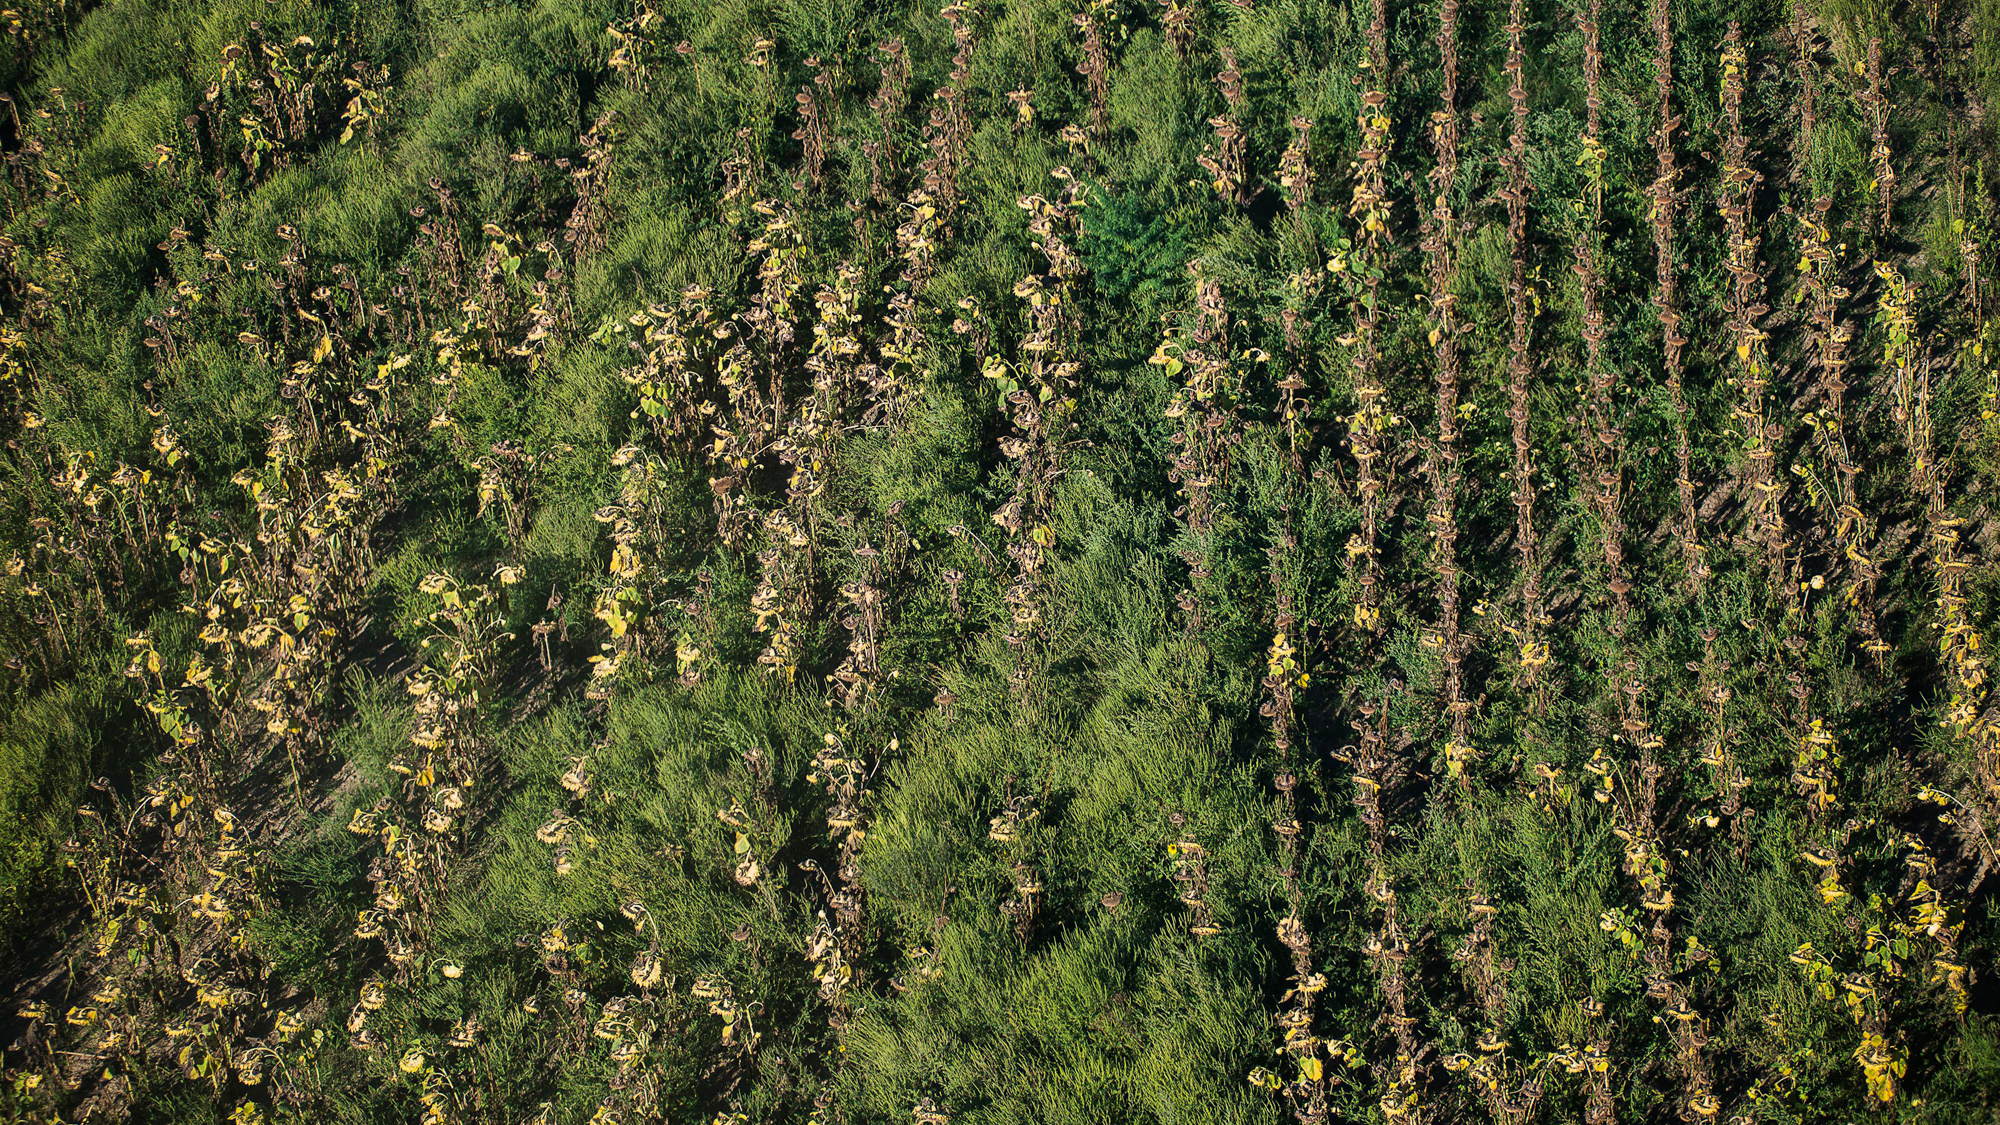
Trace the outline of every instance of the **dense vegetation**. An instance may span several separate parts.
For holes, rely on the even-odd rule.
[[[2000,700],[1994,686],[2000,317],[1995,281],[2000,6],[1988,0],[1371,0],[416,0],[23,0],[8,12],[0,181],[0,966],[0,1117],[13,1121],[642,1123],[1992,1121],[2000,1106]]]

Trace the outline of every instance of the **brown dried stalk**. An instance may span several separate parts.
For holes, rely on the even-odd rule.
[[[1577,18],[1583,35],[1586,100],[1586,127],[1583,143],[1591,177],[1592,219],[1588,231],[1576,240],[1574,269],[1579,279],[1587,388],[1582,482],[1586,500],[1598,522],[1605,582],[1612,595],[1613,615],[1610,632],[1622,643],[1631,622],[1630,583],[1624,572],[1624,528],[1622,522],[1623,431],[1618,424],[1612,393],[1618,377],[1602,353],[1607,330],[1603,302],[1603,279],[1598,260],[1601,249],[1603,166],[1607,154],[1601,138],[1601,83],[1603,59],[1600,36],[1601,0],[1593,0]]]
[[[1520,684],[1535,689],[1535,708],[1543,706],[1538,670],[1550,660],[1548,646],[1539,638],[1548,617],[1542,604],[1540,548],[1534,521],[1534,471],[1529,404],[1531,310],[1528,291],[1526,230],[1528,198],[1531,189],[1526,164],[1527,93],[1523,73],[1523,0],[1511,0],[1507,27],[1509,45],[1503,68],[1508,77],[1512,119],[1508,147],[1501,157],[1509,181],[1499,194],[1507,206],[1512,271],[1508,287],[1511,310],[1508,416],[1512,422],[1514,503],[1517,512],[1515,546],[1521,572],[1522,618],[1515,637],[1519,644]]]
[[[1717,658],[1715,643],[1720,634],[1715,627],[1707,627],[1701,633],[1705,651],[1699,665],[1696,695],[1701,705],[1704,718],[1701,734],[1700,762],[1709,769],[1719,816],[1728,821],[1732,835],[1741,845],[1746,839],[1739,817],[1743,807],[1742,790],[1749,784],[1733,754],[1738,734],[1728,725],[1729,704],[1734,695],[1723,680],[1731,664]]]
[[[1108,83],[1110,64],[1103,37],[1102,17],[1111,9],[1111,0],[1087,0],[1084,9],[1073,16],[1073,22],[1082,31],[1084,61],[1075,69],[1085,79],[1091,110],[1091,136],[1102,139],[1108,129]]]
[[[1233,371],[1228,340],[1230,321],[1219,282],[1200,273],[1198,260],[1189,264],[1195,279],[1195,322],[1180,357],[1186,373],[1186,386],[1168,407],[1168,415],[1184,418],[1182,430],[1170,439],[1177,448],[1169,475],[1187,502],[1177,513],[1199,537],[1212,529],[1217,511],[1215,492],[1228,486],[1231,449],[1242,440],[1235,407],[1240,377]]]
[[[582,164],[571,169],[577,192],[576,204],[565,224],[564,241],[575,247],[575,263],[580,264],[606,245],[606,214],[602,199],[608,182],[613,146],[612,128],[616,115],[615,111],[607,110],[595,120],[590,130],[580,138],[584,151]]]
[[[1842,321],[1840,304],[1852,294],[1836,280],[1838,271],[1829,219],[1831,199],[1821,194],[1808,209],[1795,209],[1800,263],[1796,301],[1807,305],[1806,348],[1815,378],[1797,410],[1810,429],[1831,487],[1813,472],[1805,476],[1808,498],[1819,518],[1819,534],[1834,554],[1833,569],[1845,575],[1840,594],[1853,612],[1863,649],[1882,667],[1891,648],[1880,636],[1873,607],[1874,591],[1883,573],[1873,554],[1873,519],[1861,509],[1855,482],[1860,470],[1849,449],[1845,412],[1847,350],[1854,328]],[[1796,62],[1802,94],[1797,138],[1794,144],[1794,181],[1805,178],[1814,124],[1812,92],[1818,87],[1817,38],[1801,4],[1794,23]]]
[[[1179,0],[1158,0],[1163,10],[1161,17],[1170,44],[1177,60],[1185,60],[1194,38],[1193,22],[1196,16],[1196,8]]]
[[[1948,467],[1939,464],[1933,443],[1932,388],[1932,355],[1918,335],[1914,288],[1897,269],[1879,261],[1874,268],[1884,287],[1878,299],[1877,320],[1885,332],[1883,364],[1892,372],[1892,416],[1902,433],[1909,461],[1909,490],[1925,505],[1925,553],[1933,571],[1939,656],[1953,690],[1943,721],[1972,752],[1972,783],[1960,792],[1960,828],[1982,857],[1974,885],[2000,858],[1989,825],[2000,824],[2000,737],[1989,665],[1979,646],[1977,627],[1963,583],[1973,564],[1960,555],[1961,531],[1966,521],[1951,510]]]
[[[1813,134],[1817,123],[1817,97],[1820,79],[1813,59],[1817,50],[1817,23],[1802,0],[1795,0],[1790,35],[1795,53],[1794,66],[1796,71],[1798,119],[1792,147],[1790,180],[1796,186],[1806,179],[1811,166]]]
[[[1446,750],[1447,770],[1465,788],[1471,785],[1463,770],[1475,752],[1470,742],[1470,702],[1466,697],[1463,662],[1466,648],[1460,629],[1457,498],[1460,480],[1458,407],[1461,354],[1459,340],[1463,327],[1457,317],[1457,298],[1451,291],[1456,263],[1457,216],[1452,205],[1459,165],[1458,67],[1457,38],[1460,0],[1443,0],[1438,37],[1443,74],[1442,107],[1431,114],[1435,166],[1429,177],[1435,199],[1422,228],[1422,247],[1426,254],[1432,327],[1429,337],[1436,360],[1436,435],[1425,464],[1431,492],[1432,558],[1439,611],[1436,644],[1445,667],[1444,705],[1451,725]]]
[[[1678,176],[1673,146],[1673,133],[1681,126],[1681,118],[1672,113],[1674,47],[1669,0],[1652,0],[1650,16],[1655,39],[1655,63],[1659,126],[1654,135],[1657,174],[1651,188],[1656,265],[1656,287],[1653,301],[1662,324],[1665,377],[1675,418],[1677,480],[1680,521],[1679,536],[1689,583],[1698,588],[1711,573],[1700,537],[1700,520],[1696,505],[1681,352],[1686,342],[1677,305],[1677,281],[1674,260],[1674,225],[1677,203],[1675,184]]]
[[[1274,827],[1284,848],[1288,914],[1277,923],[1277,936],[1293,958],[1290,986],[1281,1001],[1285,1006],[1274,1019],[1284,1036],[1284,1050],[1301,1064],[1298,1077],[1282,1086],[1286,1097],[1292,1101],[1294,1118],[1302,1125],[1319,1125],[1327,1119],[1328,1108],[1326,1103],[1327,1061],[1320,1061],[1324,1041],[1312,1033],[1316,996],[1327,987],[1327,977],[1315,971],[1311,935],[1299,917],[1303,901],[1298,882],[1298,856],[1301,828],[1297,815],[1297,775],[1286,768],[1273,779],[1284,808]],[[1321,1074],[1315,1079],[1305,1062],[1315,1059]]]
[[[924,138],[931,154],[921,164],[924,189],[940,210],[948,215],[955,211],[960,199],[957,180],[967,158],[966,144],[974,128],[965,101],[971,76],[971,59],[977,40],[973,24],[976,11],[960,1],[944,7],[940,14],[952,27],[956,47],[947,84],[933,93],[937,103],[932,109]]]
[[[1087,269],[1070,245],[1078,233],[1083,189],[1067,168],[1056,168],[1051,175],[1066,186],[1057,201],[1036,194],[1017,201],[1029,215],[1028,232],[1035,237],[1046,264],[1045,270],[1024,277],[1014,291],[1028,301],[1030,331],[1019,347],[1025,358],[1015,370],[1019,384],[1004,400],[1014,431],[999,442],[1003,454],[1018,463],[1013,494],[990,518],[1010,536],[1006,552],[1016,565],[1015,578],[1003,593],[1013,625],[1005,638],[1017,659],[1009,681],[1017,700],[1025,700],[1032,682],[1032,659],[1046,630],[1041,604],[1042,573],[1055,538],[1051,521],[1054,484],[1062,474],[1067,435],[1075,429],[1076,387],[1081,364],[1073,359],[1075,325],[1068,319],[1076,286]],[[1004,365],[994,364],[985,373],[990,377],[1004,377]]]
[[[1390,744],[1389,701],[1364,700],[1359,709],[1361,717],[1351,722],[1360,741],[1335,755],[1351,763],[1356,792],[1353,802],[1368,833],[1369,871],[1366,889],[1382,916],[1362,949],[1377,970],[1394,1035],[1396,1056],[1382,1104],[1398,1107],[1398,1116],[1419,1122],[1425,1116],[1420,1107],[1421,1081],[1416,1064],[1421,1049],[1415,1033],[1417,1019],[1409,1014],[1412,973],[1406,964],[1411,950],[1400,920],[1398,897],[1392,886],[1385,863],[1389,834],[1382,800],[1404,771],[1397,760],[1403,747]]]
[[[1784,441],[1783,426],[1767,417],[1765,400],[1772,370],[1765,343],[1767,334],[1757,326],[1769,310],[1763,301],[1764,283],[1758,256],[1762,241],[1754,217],[1755,192],[1764,177],[1752,167],[1748,138],[1743,134],[1741,112],[1749,59],[1742,46],[1740,25],[1732,20],[1722,48],[1721,101],[1727,128],[1723,149],[1720,206],[1727,234],[1726,270],[1731,275],[1726,301],[1741,399],[1732,412],[1744,431],[1744,461],[1738,472],[1738,482],[1752,509],[1752,537],[1763,546],[1770,583],[1788,607],[1796,604],[1797,590],[1786,559],[1787,547],[1781,504],[1785,482],[1774,473],[1775,448]]]
[[[1613,805],[1615,834],[1624,842],[1624,869],[1641,900],[1638,915],[1629,922],[1610,912],[1605,916],[1613,927],[1632,925],[1649,916],[1643,939],[1647,997],[1661,1004],[1662,1020],[1674,1042],[1673,1071],[1682,1095],[1682,1111],[1692,1119],[1713,1118],[1720,1109],[1705,1051],[1708,1041],[1706,1021],[1691,1007],[1684,987],[1673,977],[1674,935],[1668,923],[1675,901],[1670,854],[1657,826],[1657,783],[1663,772],[1654,754],[1665,744],[1651,729],[1638,702],[1644,690],[1635,661],[1627,661],[1620,709],[1626,738],[1637,742],[1640,751],[1638,776],[1619,791],[1614,784],[1613,764],[1598,754],[1586,768],[1601,779],[1596,800]]]
[[[1880,233],[1885,237],[1894,230],[1892,217],[1893,199],[1897,178],[1892,161],[1887,124],[1889,104],[1884,91],[1880,38],[1871,38],[1866,55],[1865,72],[1867,87],[1857,98],[1868,111],[1871,125],[1871,157],[1876,169],[1875,187],[1880,208]]]
[[[1241,119],[1245,103],[1242,77],[1232,50],[1224,46],[1222,53],[1225,68],[1215,76],[1228,108],[1225,114],[1209,118],[1208,122],[1215,134],[1215,149],[1206,149],[1197,158],[1197,163],[1211,175],[1213,188],[1224,200],[1237,206],[1247,206],[1255,196],[1249,173],[1246,128]]]
[[[803,146],[802,155],[807,182],[816,188],[822,181],[827,153],[828,133],[818,101],[809,87],[802,87],[795,97],[801,116],[801,126],[790,134],[795,139],[801,141]]]
[[[841,585],[838,592],[848,608],[839,623],[848,636],[847,654],[841,663],[828,677],[830,692],[849,711],[871,709],[878,705],[880,640],[886,616],[887,600],[884,592],[885,578],[881,551],[865,543],[853,552],[864,568],[861,576]]]
[[[864,142],[862,147],[870,162],[870,191],[872,200],[886,203],[893,199],[892,185],[899,171],[899,148],[896,138],[909,102],[908,89],[910,66],[904,41],[899,37],[879,42],[876,50],[885,58],[879,70],[880,82],[876,93],[870,97],[868,105],[875,112],[880,139]]]
[[[1388,416],[1387,390],[1377,370],[1381,311],[1379,281],[1386,254],[1388,206],[1385,177],[1391,130],[1385,86],[1389,80],[1385,0],[1374,0],[1368,29],[1360,136],[1349,215],[1360,222],[1357,257],[1364,271],[1355,302],[1354,381],[1360,408],[1352,420],[1352,448],[1359,464],[1364,531],[1347,545],[1350,556],[1361,556],[1361,594],[1356,605],[1356,625],[1370,638],[1381,630],[1381,567],[1378,543],[1382,483],[1371,463],[1382,454],[1382,438]],[[1405,769],[1399,760],[1410,740],[1399,732],[1391,745],[1389,699],[1362,702],[1360,719],[1353,721],[1361,742],[1351,753],[1358,806],[1370,839],[1370,874],[1367,890],[1382,912],[1374,934],[1364,947],[1380,978],[1397,1049],[1381,1104],[1414,1122],[1424,1118],[1416,1020],[1409,1012],[1414,973],[1406,964],[1410,948],[1399,917],[1398,901],[1384,863],[1388,826],[1381,803],[1384,792]]]
[[[1388,216],[1385,177],[1391,123],[1386,111],[1387,93],[1373,87],[1363,94],[1363,108],[1358,120],[1361,143],[1354,166],[1352,198],[1347,212],[1361,227],[1354,262],[1342,262],[1343,270],[1358,273],[1361,281],[1351,288],[1354,333],[1341,342],[1350,345],[1357,410],[1349,419],[1351,451],[1357,462],[1357,487],[1361,498],[1362,530],[1346,546],[1350,564],[1358,564],[1361,590],[1355,609],[1355,626],[1372,635],[1381,629],[1379,539],[1383,483],[1374,463],[1383,456],[1383,436],[1389,420],[1387,389],[1376,370],[1380,316],[1379,284]],[[1377,17],[1370,30],[1370,78],[1379,82],[1385,73],[1373,60],[1386,55],[1384,20],[1377,0]]]
[[[1279,160],[1278,183],[1283,192],[1288,210],[1298,216],[1311,199],[1312,187],[1310,132],[1313,126],[1312,119],[1302,116],[1293,116],[1288,120],[1294,134]]]

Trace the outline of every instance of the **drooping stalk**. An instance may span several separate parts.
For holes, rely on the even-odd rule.
[[[1217,85],[1224,98],[1227,112],[1208,119],[1215,139],[1214,149],[1206,148],[1195,160],[1212,178],[1212,187],[1225,202],[1240,207],[1248,205],[1256,193],[1247,157],[1247,125],[1244,119],[1246,96],[1243,89],[1243,78],[1232,50],[1226,46],[1221,49],[1224,69],[1215,76]]]
[[[1449,725],[1446,751],[1447,771],[1465,788],[1471,784],[1464,771],[1476,752],[1470,742],[1470,702],[1466,695],[1464,662],[1466,645],[1460,629],[1460,567],[1457,549],[1459,526],[1456,513],[1459,481],[1459,394],[1462,359],[1459,338],[1464,328],[1457,315],[1457,299],[1451,290],[1456,268],[1458,222],[1453,202],[1458,180],[1460,124],[1458,110],[1458,0],[1443,0],[1438,37],[1442,70],[1441,108],[1432,113],[1432,135],[1436,164],[1429,177],[1434,198],[1423,228],[1431,320],[1429,338],[1435,359],[1436,433],[1425,465],[1431,492],[1432,567],[1435,573],[1438,622],[1435,643],[1444,666],[1444,705]]]
[[[1584,494],[1598,524],[1604,581],[1612,596],[1612,650],[1605,669],[1631,737],[1637,698],[1621,689],[1629,658],[1626,638],[1631,619],[1631,585],[1624,572],[1624,533],[1621,510],[1624,465],[1623,436],[1612,395],[1618,376],[1603,354],[1606,332],[1601,265],[1603,182],[1608,152],[1602,141],[1602,94],[1601,0],[1591,0],[1578,17],[1583,40],[1586,126],[1582,141],[1589,178],[1589,222],[1574,245],[1579,283],[1586,382],[1584,452],[1582,473]],[[1607,1125],[1615,1119],[1609,1037],[1601,1026],[1603,1005],[1594,995],[1583,1000],[1590,1034],[1586,1046],[1568,1065],[1586,1075],[1585,1125]],[[1555,767],[1545,766],[1549,783],[1556,781]]]
[[[1358,121],[1361,141],[1354,166],[1352,196],[1347,212],[1359,227],[1353,254],[1336,257],[1334,269],[1346,275],[1353,321],[1353,333],[1340,341],[1351,348],[1350,362],[1357,410],[1348,420],[1350,450],[1356,462],[1362,521],[1361,531],[1351,538],[1346,548],[1350,562],[1358,569],[1360,590],[1353,619],[1357,628],[1372,635],[1382,630],[1380,538],[1384,481],[1377,463],[1384,455],[1383,440],[1391,415],[1379,370],[1380,285],[1389,214],[1385,178],[1392,125],[1386,109],[1388,94],[1380,88],[1385,79],[1386,47],[1375,45],[1386,34],[1380,0],[1376,0],[1377,12],[1364,65],[1369,84]]]
[[[1090,107],[1090,135],[1094,138],[1103,138],[1109,126],[1108,113],[1110,62],[1104,39],[1105,21],[1108,14],[1115,19],[1113,0],[1084,0],[1083,8],[1073,16],[1073,21],[1082,33],[1083,62],[1078,65],[1077,72],[1085,79]]]
[[[1294,614],[1293,585],[1296,581],[1297,542],[1288,532],[1269,550],[1271,579],[1275,592],[1273,639],[1266,652],[1266,673],[1261,682],[1267,697],[1259,710],[1269,725],[1279,761],[1273,781],[1281,807],[1272,827],[1280,842],[1286,914],[1276,925],[1276,936],[1291,956],[1292,972],[1275,1021],[1283,1037],[1283,1050],[1298,1065],[1297,1073],[1289,1078],[1273,1075],[1264,1084],[1275,1084],[1291,1102],[1294,1116],[1301,1125],[1318,1125],[1327,1118],[1326,1089],[1337,1045],[1327,1045],[1315,1032],[1315,1003],[1328,984],[1328,977],[1316,970],[1312,934],[1301,918],[1305,907],[1302,865],[1303,825],[1299,815],[1295,701],[1297,689],[1307,681],[1294,635],[1299,623]]]
[[[966,103],[970,90],[972,58],[978,40],[974,24],[978,10],[961,0],[952,0],[940,12],[953,31],[955,51],[948,82],[936,92],[924,138],[932,153],[921,163],[922,186],[947,221],[956,215],[963,193],[958,179],[968,159],[967,145],[974,128]]]
[[[1695,500],[1689,421],[1681,353],[1688,341],[1682,330],[1675,259],[1676,184],[1678,177],[1672,134],[1681,127],[1681,118],[1672,111],[1674,84],[1672,10],[1668,0],[1651,0],[1650,20],[1655,42],[1654,60],[1658,125],[1654,135],[1657,173],[1650,190],[1652,204],[1650,216],[1655,247],[1656,281],[1653,302],[1661,322],[1664,375],[1674,419],[1676,479],[1680,524],[1677,530],[1688,581],[1697,588],[1710,575]]]
[[[1203,595],[1214,570],[1211,537],[1232,477],[1232,453],[1243,437],[1238,409],[1242,378],[1230,339],[1231,319],[1219,281],[1203,274],[1199,258],[1188,265],[1194,280],[1194,317],[1184,333],[1171,329],[1150,361],[1185,379],[1165,408],[1165,416],[1180,423],[1179,431],[1169,436],[1175,450],[1167,477],[1185,502],[1174,510],[1191,535],[1191,543],[1178,553],[1189,566],[1193,585],[1178,598],[1191,628],[1200,628],[1204,621]]]
[[[1045,265],[1016,284],[1014,292],[1027,301],[1028,334],[1020,343],[1021,361],[1011,367],[993,356],[987,360],[986,378],[1017,384],[1003,396],[1014,431],[1000,440],[1001,452],[1015,464],[1013,493],[990,517],[1009,536],[1006,552],[1015,564],[1014,580],[1003,592],[1012,627],[1005,637],[1016,658],[1010,682],[1017,700],[1027,700],[1047,628],[1043,608],[1044,574],[1054,542],[1054,485],[1062,474],[1068,436],[1077,426],[1074,416],[1081,364],[1075,359],[1077,327],[1071,313],[1085,265],[1074,249],[1087,189],[1064,167],[1052,173],[1065,187],[1054,201],[1038,193],[1018,200]]]
[[[1859,99],[1868,112],[1871,144],[1870,157],[1876,175],[1872,186],[1876,192],[1879,209],[1880,235],[1885,238],[1893,234],[1893,200],[1898,179],[1895,171],[1887,124],[1890,108],[1889,101],[1883,87],[1884,79],[1881,55],[1883,42],[1878,38],[1870,38],[1865,63],[1866,86]]]
[[[1884,335],[1883,364],[1891,373],[1892,413],[1906,448],[1910,491],[1924,507],[1924,554],[1933,574],[1938,655],[1951,689],[1943,720],[1955,739],[1970,749],[1970,781],[1955,801],[1962,830],[1981,857],[1979,878],[2000,860],[1993,833],[2000,820],[2000,727],[1995,726],[1990,671],[1964,584],[1972,563],[1960,551],[1965,519],[1952,511],[1948,469],[1934,448],[1932,401],[1932,359],[1918,333],[1915,289],[1897,268],[1879,261],[1874,269],[1882,284],[1876,320]]]
[[[1579,285],[1586,380],[1583,491],[1598,524],[1604,581],[1612,596],[1612,634],[1622,642],[1631,619],[1630,583],[1624,568],[1624,528],[1622,522],[1623,436],[1612,397],[1618,374],[1603,354],[1607,330],[1601,262],[1604,165],[1609,153],[1602,141],[1602,51],[1600,37],[1601,0],[1592,0],[1578,18],[1583,37],[1587,125],[1582,140],[1589,181],[1590,221],[1574,246]]]
[[[1539,671],[1550,661],[1549,648],[1540,635],[1547,616],[1542,603],[1542,559],[1535,521],[1535,472],[1530,409],[1530,341],[1532,317],[1527,271],[1527,231],[1528,199],[1531,189],[1526,160],[1528,97],[1524,79],[1524,0],[1510,0],[1507,53],[1503,68],[1508,77],[1508,95],[1512,105],[1508,145],[1501,158],[1508,182],[1500,194],[1507,208],[1511,274],[1508,286],[1511,325],[1508,393],[1513,447],[1512,500],[1516,513],[1515,547],[1520,575],[1521,617],[1514,639],[1518,645],[1519,683],[1533,690],[1536,711],[1545,705]]]
[[[1874,608],[1874,593],[1883,571],[1874,556],[1873,517],[1862,508],[1855,481],[1862,469],[1851,456],[1846,411],[1848,348],[1854,329],[1841,318],[1841,303],[1852,294],[1838,279],[1839,266],[1830,219],[1832,200],[1822,192],[1808,208],[1796,207],[1793,213],[1799,228],[1799,289],[1794,301],[1810,305],[1805,329],[1806,347],[1815,376],[1810,395],[1819,405],[1799,412],[1813,435],[1825,476],[1800,463],[1793,468],[1807,490],[1807,501],[1819,516],[1823,532],[1835,555],[1832,568],[1844,576],[1840,594],[1854,618],[1863,648],[1882,669],[1891,647],[1881,638]],[[1818,78],[1812,27],[1802,14],[1795,22],[1797,62],[1802,90],[1795,159],[1810,160]],[[1792,178],[1803,179],[1805,170],[1801,166]]]
[[[1764,303],[1764,283],[1759,255],[1761,237],[1754,216],[1755,194],[1764,177],[1754,167],[1742,121],[1742,106],[1749,61],[1741,43],[1741,25],[1731,21],[1721,56],[1721,101],[1726,123],[1720,204],[1727,234],[1726,268],[1730,277],[1726,307],[1734,348],[1736,381],[1742,397],[1733,412],[1742,430],[1744,462],[1738,472],[1738,483],[1751,510],[1752,538],[1763,546],[1769,585],[1781,604],[1796,604],[1796,592],[1789,567],[1781,503],[1785,482],[1774,473],[1775,451],[1784,441],[1783,427],[1767,417],[1766,392],[1772,375],[1765,334],[1758,325],[1769,309]]]
[[[1355,627],[1370,644],[1383,628],[1380,542],[1384,480],[1385,432],[1392,416],[1381,371],[1381,282],[1386,266],[1388,239],[1387,158],[1392,139],[1386,87],[1389,80],[1385,0],[1374,0],[1366,37],[1360,136],[1349,214],[1359,226],[1352,268],[1360,272],[1351,288],[1355,318],[1351,360],[1358,410],[1351,420],[1350,446],[1359,466],[1363,530],[1347,546],[1350,558],[1359,562],[1360,588],[1355,611]],[[1381,1104],[1412,1121],[1424,1118],[1417,1018],[1409,1013],[1415,981],[1397,893],[1385,862],[1390,836],[1382,798],[1408,768],[1400,758],[1402,738],[1391,727],[1392,694],[1361,703],[1359,718],[1351,722],[1360,740],[1351,755],[1358,808],[1369,837],[1369,893],[1381,915],[1364,950],[1378,974],[1394,1039],[1394,1057]]]

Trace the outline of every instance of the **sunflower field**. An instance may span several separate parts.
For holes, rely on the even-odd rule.
[[[9,0],[0,31],[0,1122],[226,1125],[920,1125],[1993,1122],[2000,1106],[2000,10],[1997,0],[240,0]]]

